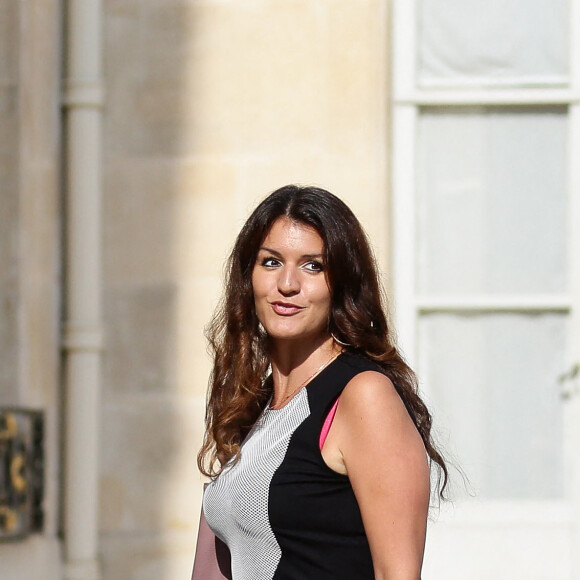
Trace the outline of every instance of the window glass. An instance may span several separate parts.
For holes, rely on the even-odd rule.
[[[524,294],[565,292],[566,286],[566,167],[567,113],[564,107],[538,109],[524,108],[465,108],[456,109],[424,108],[419,118],[417,226],[418,238],[417,280],[419,293],[435,294],[520,293]]]
[[[516,314],[506,313],[462,315],[461,314],[432,314],[422,315],[419,320],[420,360],[420,375],[432,406],[436,422],[434,426],[445,425],[445,432],[439,432],[445,447],[455,455],[478,497],[496,499],[519,498],[558,498],[562,496],[562,406],[558,379],[564,368],[563,352],[565,348],[566,314]]]
[[[418,4],[419,18],[419,84],[430,86],[522,86],[562,85],[568,81],[568,34],[569,4],[567,0],[444,0],[420,0]]]

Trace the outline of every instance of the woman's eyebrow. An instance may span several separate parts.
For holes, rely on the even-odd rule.
[[[259,251],[265,251],[269,253],[271,253],[277,256],[281,257],[282,255],[281,253],[273,249],[266,247],[263,246],[259,248]]]

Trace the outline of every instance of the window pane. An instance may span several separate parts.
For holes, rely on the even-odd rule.
[[[420,117],[418,155],[418,288],[420,292],[436,294],[503,293],[545,293],[566,291],[566,159],[567,117],[565,108],[557,107],[538,110],[522,108],[463,108],[459,110],[424,109]]]
[[[451,436],[447,446],[457,459],[480,498],[556,498],[562,496],[562,401],[559,395],[558,376],[563,372],[566,316],[555,314],[528,315],[518,314],[492,314],[470,315],[431,314],[420,317],[420,374],[431,401],[436,419]]]
[[[443,2],[435,0],[420,0],[418,4],[419,22],[419,81],[421,85],[433,86],[530,85],[554,85],[567,83],[568,74],[568,32],[569,6],[567,0],[447,0]]]

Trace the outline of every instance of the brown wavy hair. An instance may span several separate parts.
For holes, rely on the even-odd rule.
[[[405,405],[421,436],[432,466],[437,467],[439,492],[442,497],[448,478],[447,466],[431,435],[432,417],[419,395],[416,377],[397,349],[387,321],[385,302],[374,257],[363,229],[351,210],[338,198],[323,188],[289,185],[276,190],[260,203],[248,219],[239,234],[227,263],[224,295],[205,332],[215,361],[210,378],[206,414],[206,431],[202,447],[198,455],[198,465],[201,472],[210,477],[216,477],[230,460],[238,460],[242,443],[272,394],[272,381],[266,377],[269,365],[267,336],[261,328],[255,311],[252,284],[252,272],[260,246],[276,220],[285,217],[315,229],[323,240],[325,270],[332,297],[328,331],[350,351],[360,353],[376,362],[391,380]]]

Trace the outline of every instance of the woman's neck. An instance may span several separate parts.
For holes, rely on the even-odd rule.
[[[283,398],[289,392],[299,387],[302,382],[308,382],[310,376],[318,370],[321,366],[325,366],[343,350],[330,336],[326,336],[308,345],[303,341],[278,341],[272,345],[270,357],[274,385],[275,399]]]

